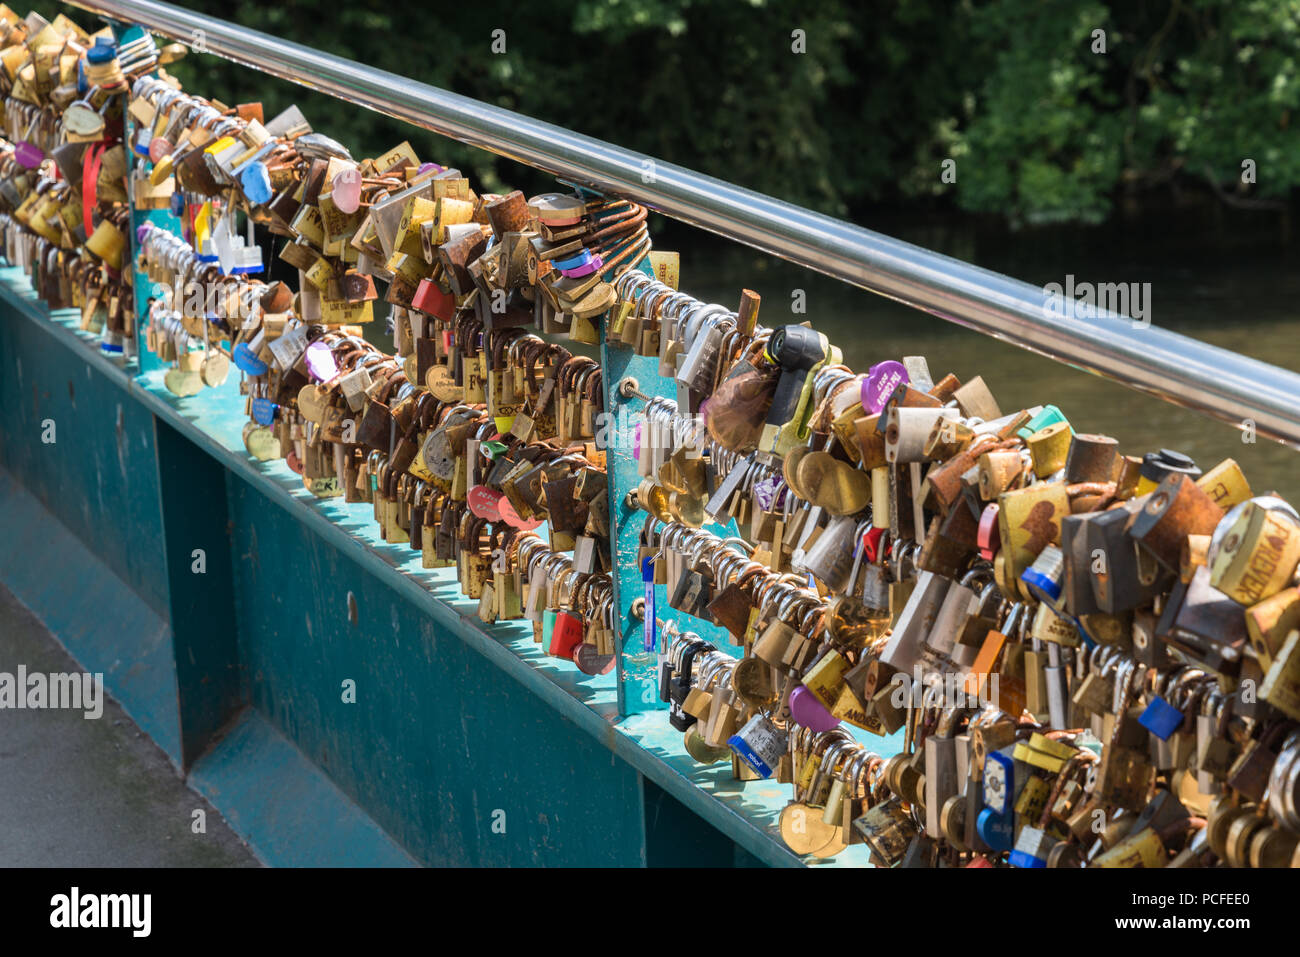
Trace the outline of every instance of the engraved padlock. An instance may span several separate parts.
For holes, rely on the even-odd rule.
[[[1300,518],[1287,502],[1272,496],[1259,496],[1233,507],[1214,528],[1207,554],[1207,564],[1210,570],[1210,584],[1240,604],[1253,605],[1279,592],[1289,584],[1300,561]]]
[[[879,656],[881,661],[898,671],[910,674],[914,667],[921,659],[921,646],[930,633],[943,604],[943,600],[952,583],[951,579],[923,570],[917,577],[915,585],[894,626],[893,633]]]
[[[771,777],[787,747],[787,733],[776,726],[766,714],[759,713],[753,716],[741,729],[727,740],[728,745],[748,767],[763,778]]]
[[[958,410],[950,408],[894,407],[889,408],[885,429],[885,459],[891,464],[917,463],[926,461],[925,449],[931,432],[942,419],[956,419],[959,415]]]

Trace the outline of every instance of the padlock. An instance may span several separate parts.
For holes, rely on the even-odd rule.
[[[1253,605],[1279,592],[1289,584],[1300,561],[1300,519],[1289,505],[1276,497],[1258,497],[1235,506],[1213,529],[1207,559],[1210,572],[1209,583],[1241,605]]]
[[[1186,536],[1212,534],[1223,515],[1223,511],[1191,478],[1180,472],[1170,473],[1148,497],[1131,519],[1128,530],[1130,536],[1168,571],[1177,573]]]
[[[759,713],[751,717],[741,730],[727,739],[727,744],[740,758],[749,767],[762,778],[771,777],[787,747],[786,733],[775,726],[767,715]]]
[[[944,597],[952,584],[951,580],[923,570],[917,577],[916,585],[897,619],[891,636],[880,654],[880,660],[897,671],[910,673],[914,665],[920,662],[922,645],[933,629],[944,602]]]

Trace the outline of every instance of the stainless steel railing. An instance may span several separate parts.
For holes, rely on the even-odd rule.
[[[425,84],[154,0],[69,0],[78,7],[191,44],[201,37],[205,51],[611,194],[631,199],[672,217],[907,304],[934,315],[1236,425],[1252,422],[1257,433],[1300,449],[1300,375],[1110,312],[1084,319],[1062,315],[1048,308],[1043,289],[665,162]]]

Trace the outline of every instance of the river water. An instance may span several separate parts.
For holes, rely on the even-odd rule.
[[[1205,471],[1227,456],[1239,461],[1256,493],[1273,489],[1300,504],[1300,453],[1263,438],[1251,444],[1233,427],[858,289],[719,240],[701,238],[682,254],[681,286],[691,294],[735,307],[741,287],[752,288],[764,298],[759,321],[768,326],[807,320],[843,350],[845,363],[863,372],[875,361],[915,354],[926,356],[935,379],[950,371],[964,381],[981,374],[1004,411],[1050,402],[1062,409],[1076,431],[1113,435],[1127,455],[1166,447],[1187,453]],[[1300,370],[1300,246],[1282,242],[1276,218],[1260,216],[1228,226],[1184,213],[1087,229],[1061,229],[1014,232],[965,224],[888,221],[861,223],[878,231],[1034,284],[1065,283],[1068,273],[1079,283],[1150,283],[1148,319],[1156,326],[1294,370]],[[795,289],[805,292],[807,315],[791,314]],[[657,248],[674,248],[656,239]]]

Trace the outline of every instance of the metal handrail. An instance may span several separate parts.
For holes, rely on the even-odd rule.
[[[151,0],[69,0],[74,6],[192,44],[201,37],[203,50],[269,74],[334,96],[603,192],[637,201],[669,216],[885,296],[953,322],[1243,428],[1250,422],[1258,434],[1300,449],[1300,375],[1154,326],[1140,326],[1130,318],[1108,311],[1083,320],[1049,310],[1043,289],[803,208],[519,114],[243,27]]]

